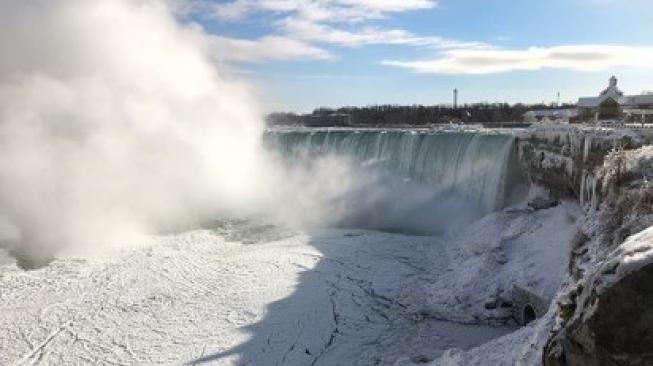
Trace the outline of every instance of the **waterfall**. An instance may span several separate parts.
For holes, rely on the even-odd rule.
[[[474,207],[477,214],[481,215],[504,207],[511,202],[512,189],[521,178],[514,147],[514,136],[491,133],[461,132],[438,132],[410,130],[307,130],[267,131],[266,142],[273,149],[278,151],[286,159],[303,159],[318,155],[331,154],[349,157],[359,163],[362,169],[375,169],[402,181],[427,187],[435,195],[442,198],[457,197]]]

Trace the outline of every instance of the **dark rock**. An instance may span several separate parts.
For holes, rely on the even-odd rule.
[[[485,309],[489,310],[493,310],[497,308],[497,304],[496,301],[492,301],[490,302],[486,302],[484,305]]]
[[[428,363],[432,361],[431,359],[424,355],[420,355],[412,358],[411,360],[413,363],[422,364]]]
[[[501,300],[500,307],[503,308],[511,308],[513,305],[511,301],[503,300],[502,302]]]
[[[347,233],[343,236],[348,237],[355,237],[362,236],[362,234],[358,233]]]
[[[631,365],[636,366],[653,365],[653,264],[649,264],[639,270],[629,274],[599,294],[591,286],[583,290],[588,300],[580,304],[573,317],[548,343],[545,349],[543,360],[546,366],[578,365],[582,366],[615,365]]]
[[[503,265],[507,263],[508,262],[508,258],[506,254],[503,249],[504,248],[499,247],[495,247],[497,248],[493,248],[492,253],[495,260],[499,265]]]
[[[539,210],[551,208],[557,206],[559,203],[559,201],[554,199],[536,198],[530,202],[529,201],[528,206],[535,210]]]

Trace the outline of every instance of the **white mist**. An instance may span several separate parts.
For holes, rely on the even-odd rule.
[[[0,37],[0,212],[18,232],[19,239],[11,249],[36,258],[50,255],[63,247],[78,245],[89,247],[121,242],[167,227],[191,224],[218,212],[230,212],[247,206],[261,190],[259,139],[263,128],[257,107],[245,85],[229,80],[218,74],[208,52],[209,37],[198,26],[181,24],[167,2],[155,0],[102,0],[20,1],[0,0],[0,24],[4,25]]]

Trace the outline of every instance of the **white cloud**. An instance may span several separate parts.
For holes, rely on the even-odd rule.
[[[464,42],[436,36],[419,36],[402,29],[387,29],[365,26],[352,31],[347,30],[320,23],[317,23],[306,19],[289,17],[279,23],[290,37],[318,43],[326,43],[347,46],[358,46],[374,44],[386,44],[403,45],[424,46],[445,49],[455,48],[476,49],[481,49],[490,48],[489,45],[478,42]]]
[[[435,7],[438,3],[436,1],[428,0],[340,0],[339,3],[344,4],[389,12],[395,12],[411,10],[415,10]]]
[[[648,67],[653,64],[653,47],[634,47],[611,45],[574,45],[517,49],[504,49],[481,42],[469,42],[437,36],[416,34],[404,29],[384,27],[378,22],[371,23],[372,19],[382,19],[393,13],[433,8],[438,5],[438,0],[231,0],[217,4],[203,0],[189,0],[204,3],[204,11],[222,20],[235,21],[265,13],[267,21],[272,21],[275,29],[271,34],[252,40],[215,37],[216,48],[226,61],[288,60],[293,59],[329,59],[335,57],[322,45],[332,45],[346,47],[360,47],[368,45],[403,45],[441,51],[440,55],[431,59],[401,60],[394,59],[381,61],[386,65],[404,68],[419,73],[446,74],[485,74],[507,72],[518,70],[534,70],[553,68],[587,71],[603,70],[615,66],[639,66]]]
[[[370,24],[369,20],[385,18],[388,14],[437,7],[437,1],[433,0],[234,0],[217,3],[206,0],[191,0],[195,13],[214,17],[222,21],[233,22],[252,19],[256,16],[265,15],[267,21],[272,21],[276,29],[269,34],[256,40],[234,39],[216,36],[216,42],[224,51],[227,61],[283,60],[292,59],[326,59],[334,57],[319,46],[327,44],[340,46],[353,47],[377,44],[419,46],[438,49],[483,49],[491,47],[479,42],[464,42],[437,36],[421,36],[403,29],[387,28]]]
[[[382,17],[385,13],[434,8],[438,3],[433,0],[236,0],[219,4],[212,4],[208,7],[212,9],[215,16],[222,19],[231,20],[241,19],[250,13],[256,11],[265,11],[281,13],[302,12],[309,14],[319,13],[323,16],[330,16],[335,21],[343,21],[355,19],[365,19]]]
[[[210,14],[220,20],[233,22],[242,20],[256,12],[271,14],[278,28],[276,33],[288,38],[293,38],[315,43],[324,43],[348,46],[358,46],[372,44],[391,44],[436,46],[441,48],[479,46],[477,43],[464,43],[439,37],[422,37],[402,29],[391,29],[372,27],[367,24],[368,20],[385,18],[388,14],[437,7],[436,0],[234,0],[217,4],[204,0],[195,0],[198,13]]]
[[[418,73],[445,74],[485,74],[506,72],[520,70],[537,70],[545,68],[551,68],[568,69],[580,71],[597,71],[616,66],[630,66],[653,67],[653,47],[637,47],[606,45],[570,45],[544,48],[536,47],[520,50],[490,49],[457,49],[445,51],[442,57],[430,60],[403,61],[391,60],[381,61],[386,65],[406,68]]]
[[[213,11],[215,16],[221,19],[230,20],[236,20],[242,18],[246,14],[253,9],[252,5],[250,1],[235,1],[235,2],[224,4],[220,4],[213,7]]]
[[[250,13],[255,11],[288,12],[294,11],[298,9],[302,2],[297,0],[237,0],[225,3],[216,4],[201,0],[195,3],[200,3],[204,9],[213,13],[211,14],[219,19],[228,20],[240,20]]]
[[[328,51],[311,45],[301,41],[285,37],[277,36],[266,36],[255,40],[237,39],[213,35],[209,45],[212,56],[221,61],[250,62],[256,62],[272,60],[288,60],[292,59],[307,60],[317,60],[331,59],[334,57]]]

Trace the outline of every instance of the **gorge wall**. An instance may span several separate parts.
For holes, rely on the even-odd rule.
[[[545,187],[554,198],[577,198],[585,208],[599,208],[601,193],[599,188],[601,183],[595,172],[603,163],[607,155],[613,150],[626,150],[635,148],[642,145],[642,139],[635,135],[611,130],[591,130],[561,125],[561,126],[534,127],[518,134],[518,145],[520,160],[532,183]]]
[[[588,129],[561,126],[531,129],[520,134],[518,144],[520,160],[531,181],[547,190],[553,199],[574,198],[578,200],[586,212],[586,221],[572,242],[568,278],[553,304],[554,320],[543,354],[542,361],[544,365],[648,365],[653,364],[653,257],[653,188],[648,182],[653,175],[653,146],[644,138],[633,133],[621,131]]]

